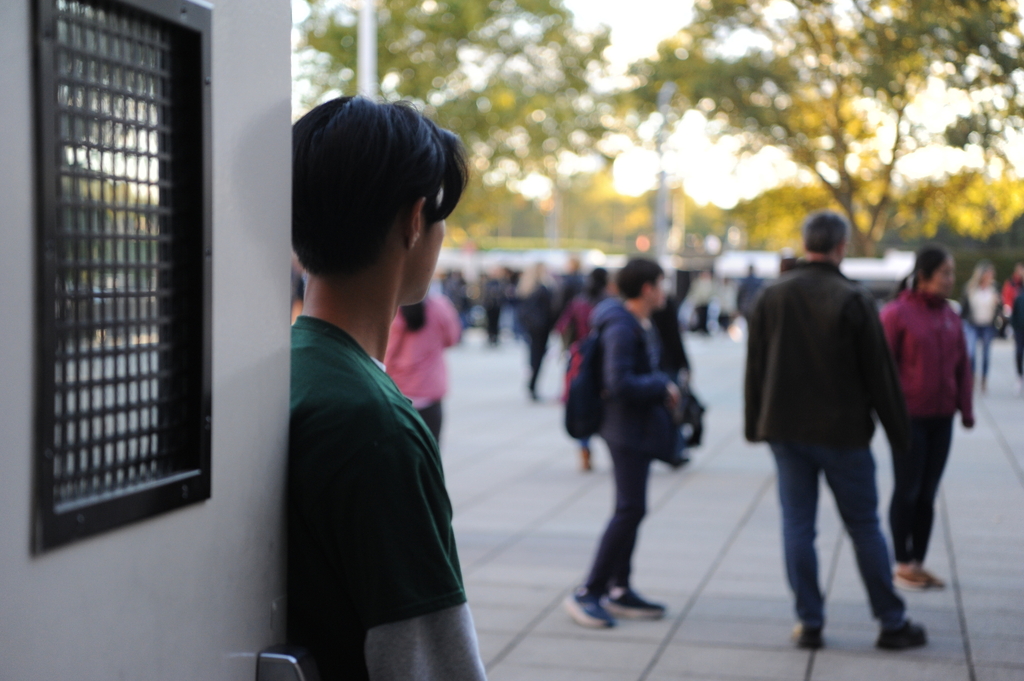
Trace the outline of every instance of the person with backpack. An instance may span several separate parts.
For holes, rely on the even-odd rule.
[[[678,431],[672,422],[671,411],[681,400],[678,388],[669,376],[659,370],[659,347],[650,320],[651,313],[665,304],[662,267],[650,260],[636,259],[629,261],[617,274],[616,280],[622,299],[608,298],[596,306],[590,320],[599,340],[602,411],[599,432],[608,445],[612,457],[615,486],[615,510],[603,535],[586,582],[565,600],[564,606],[574,621],[582,626],[594,628],[613,627],[617,617],[629,619],[659,619],[664,616],[665,606],[647,601],[635,592],[630,585],[631,559],[636,543],[638,527],[645,514],[648,473],[652,459],[663,456],[677,445]]]
[[[563,401],[567,401],[571,381],[579,367],[581,359],[580,352],[582,343],[590,333],[590,317],[596,305],[607,297],[608,273],[604,268],[595,268],[588,277],[583,292],[573,298],[562,313],[556,323],[555,329],[562,337],[564,346],[568,349],[569,359]],[[581,471],[591,471],[592,467],[589,435],[578,439],[580,446]]]

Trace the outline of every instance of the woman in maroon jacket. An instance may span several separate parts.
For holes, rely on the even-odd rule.
[[[972,376],[961,320],[947,302],[955,283],[954,260],[947,250],[938,246],[927,246],[918,253],[909,287],[882,309],[881,320],[898,369],[911,422],[911,441],[908,455],[893,459],[895,484],[890,509],[890,522],[897,564],[893,582],[903,589],[943,588],[943,581],[922,567],[933,523],[935,496],[950,449],[953,417],[960,410],[963,426],[970,429],[974,424],[972,405]]]

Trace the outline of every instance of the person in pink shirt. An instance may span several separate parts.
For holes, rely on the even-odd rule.
[[[460,340],[462,327],[458,314],[451,302],[443,295],[430,294],[422,303],[400,307],[392,323],[384,362],[386,370],[402,393],[409,399],[439,443],[442,422],[442,400],[448,389],[448,378],[443,352]]]
[[[947,302],[955,283],[954,259],[947,250],[939,246],[928,246],[919,251],[909,286],[881,310],[881,321],[897,367],[910,418],[911,440],[908,454],[893,458],[895,484],[890,507],[890,522],[897,565],[894,574],[894,585],[909,590],[944,587],[944,581],[923,568],[934,517],[934,501],[950,448],[954,415],[959,411],[964,428],[972,428],[974,424],[972,393],[973,377],[961,320]]]

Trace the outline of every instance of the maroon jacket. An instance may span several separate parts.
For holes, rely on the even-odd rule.
[[[961,320],[944,299],[933,295],[906,290],[881,310],[881,321],[898,370],[910,417],[952,417],[959,409],[965,424],[973,425],[972,389],[973,381]]]

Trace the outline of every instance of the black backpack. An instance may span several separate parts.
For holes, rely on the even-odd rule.
[[[565,410],[565,426],[569,435],[576,439],[588,438],[598,432],[603,418],[600,336],[600,329],[594,329],[571,351],[567,375],[569,387]]]

